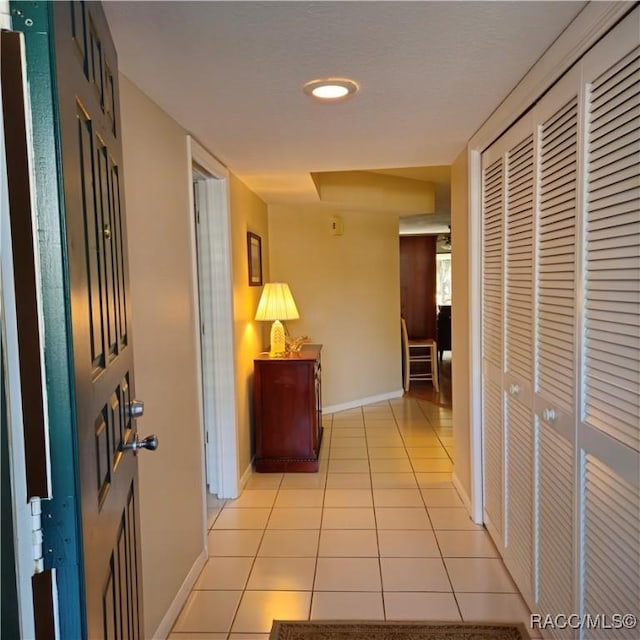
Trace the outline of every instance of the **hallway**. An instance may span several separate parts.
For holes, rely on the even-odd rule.
[[[314,474],[254,474],[240,498],[232,501],[211,501],[209,515],[209,559],[170,635],[171,640],[266,640],[273,619],[350,619],[521,620],[528,626],[528,611],[484,528],[472,523],[451,481],[452,447],[451,409],[421,398],[418,394],[325,416],[320,471]]]

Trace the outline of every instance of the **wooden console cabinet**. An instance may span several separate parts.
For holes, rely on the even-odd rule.
[[[267,354],[259,356],[254,362],[254,397],[256,436],[255,470],[259,472],[314,472],[318,470],[318,457],[322,437],[321,378],[320,345],[312,348],[308,347],[300,352],[289,354],[282,358],[270,358]]]

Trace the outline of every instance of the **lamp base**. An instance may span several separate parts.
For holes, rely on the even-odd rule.
[[[283,357],[285,354],[285,334],[283,325],[279,320],[275,320],[272,325],[270,335],[270,351],[269,356],[273,358]]]

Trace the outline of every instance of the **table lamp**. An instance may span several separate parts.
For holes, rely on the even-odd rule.
[[[265,283],[254,319],[261,321],[273,321],[270,334],[270,357],[282,357],[285,353],[285,333],[281,320],[291,320],[300,318],[288,284],[277,283]]]

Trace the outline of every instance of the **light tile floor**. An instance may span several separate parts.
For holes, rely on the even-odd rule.
[[[208,546],[210,556],[174,627],[170,640],[266,640],[273,619],[381,619],[523,621],[528,628],[529,612],[486,531],[471,521],[451,480],[453,450],[450,410],[427,401],[407,397],[325,416],[319,473],[254,474],[238,500],[210,501]]]

